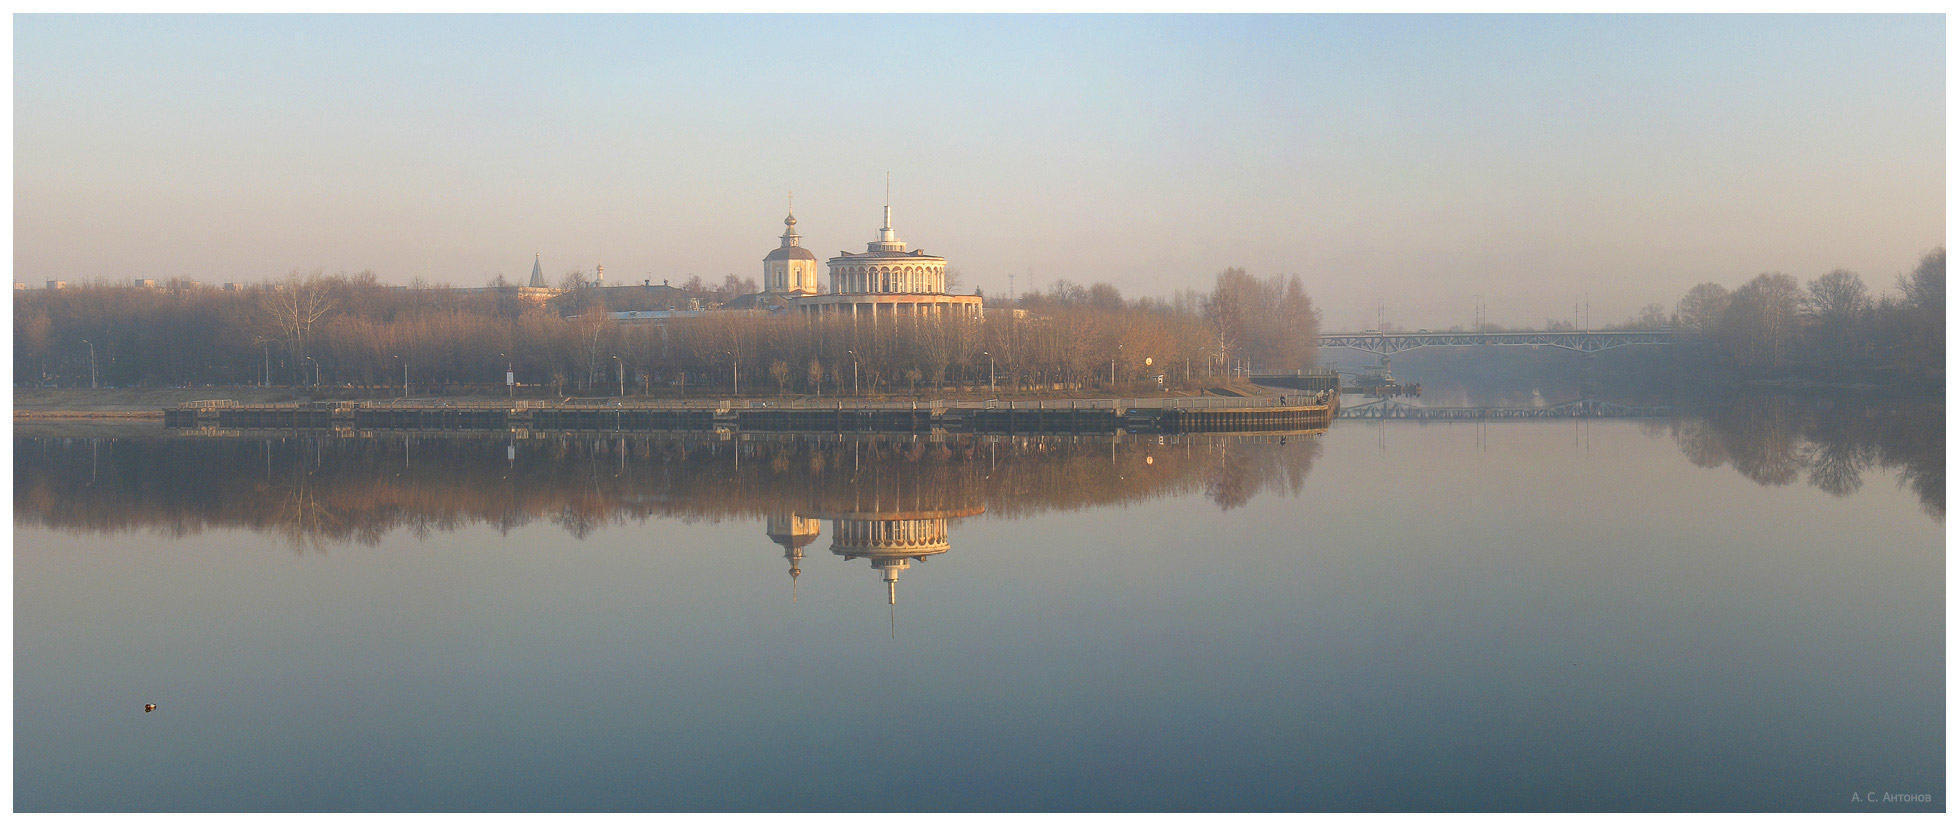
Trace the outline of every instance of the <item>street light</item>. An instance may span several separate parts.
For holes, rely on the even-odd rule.
[[[312,363],[315,368],[315,380],[313,386],[317,389],[320,385],[321,381],[320,374],[320,365],[313,357],[308,356],[303,359]]]
[[[858,368],[857,354],[852,350],[847,350],[847,353],[852,357],[853,365],[853,395],[859,395]]]
[[[730,355],[733,375],[733,395],[739,397],[739,366],[738,359],[733,351],[723,351],[725,355]]]
[[[514,360],[509,357],[507,353],[499,353],[499,357],[505,357],[507,360],[506,383],[509,398],[514,398]]]
[[[1112,358],[1110,364],[1110,382],[1112,389],[1116,381],[1116,364],[1117,358]],[[1118,357],[1119,358],[1123,345],[1118,343]]]
[[[983,355],[987,356],[989,360],[989,393],[997,393],[995,367],[993,358],[989,352],[983,350]]]
[[[623,362],[618,355],[614,355],[610,358],[614,359],[617,370],[617,377],[619,388],[619,395],[623,398],[625,395],[625,389],[623,373]]]
[[[95,349],[91,341],[84,339],[83,343],[88,345],[90,353],[90,363],[91,389],[97,389],[98,385],[97,380],[97,374],[95,356]]]
[[[408,397],[408,362],[399,355],[391,355],[392,358],[400,363],[402,368],[403,382],[402,398]]]

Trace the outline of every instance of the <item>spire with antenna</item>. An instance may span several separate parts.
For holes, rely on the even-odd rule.
[[[892,225],[892,217],[889,192],[891,174],[887,171],[887,187],[884,212],[884,223],[879,232],[878,239],[869,245],[868,250],[872,252],[902,252],[906,251],[906,245],[898,237]]]

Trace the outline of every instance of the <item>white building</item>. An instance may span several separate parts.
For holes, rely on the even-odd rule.
[[[953,295],[946,292],[946,259],[925,254],[922,249],[912,250],[896,235],[887,203],[884,223],[876,240],[868,244],[865,253],[842,252],[829,260],[830,294],[799,297],[794,306],[811,315],[834,313],[875,323],[880,319],[958,317],[980,319],[982,298],[972,295]]]

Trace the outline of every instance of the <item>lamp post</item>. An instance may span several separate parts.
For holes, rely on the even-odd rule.
[[[315,380],[312,385],[317,389],[320,385],[321,381],[320,375],[321,371],[319,363],[312,356],[308,356],[303,359],[312,363],[315,368]]]
[[[1116,362],[1120,355],[1123,345],[1118,344],[1118,352],[1117,357],[1111,359],[1110,366],[1110,382],[1112,389],[1116,381]]]
[[[996,378],[994,359],[989,352],[983,350],[983,355],[987,356],[989,360],[989,393],[997,393]]]
[[[852,350],[846,350],[853,360],[853,395],[859,395],[858,368],[857,354]]]
[[[399,362],[402,368],[403,382],[402,398],[408,397],[408,362],[399,355],[393,355],[390,357]]]
[[[506,383],[508,393],[508,397],[514,399],[514,360],[509,357],[507,353],[499,353],[499,356],[507,358]]]
[[[617,372],[617,378],[619,389],[619,395],[623,398],[625,395],[625,386],[623,372],[623,362],[618,355],[614,355],[610,358],[614,359]]]
[[[91,389],[97,389],[98,385],[94,346],[90,341],[86,339],[82,342],[89,347],[90,355],[89,366],[90,364]]]
[[[725,355],[730,355],[732,370],[733,395],[739,397],[739,366],[738,359],[733,351],[723,351]]]

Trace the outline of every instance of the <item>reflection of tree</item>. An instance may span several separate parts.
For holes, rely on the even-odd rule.
[[[1680,421],[1675,437],[1682,451],[1694,465],[1705,468],[1717,468],[1727,463],[1729,456],[1717,430],[1703,419]]]
[[[1800,478],[1803,465],[1797,443],[1797,424],[1790,406],[1776,403],[1770,397],[1744,398],[1723,408],[1710,421],[1720,434],[1732,466],[1744,476],[1764,486],[1782,486],[1791,484]]]
[[[1119,505],[1200,492],[1227,510],[1244,504],[1263,491],[1296,496],[1321,449],[1317,438],[1200,436],[1112,440],[1106,437],[768,437],[720,441],[713,437],[555,436],[509,445],[500,439],[462,435],[451,437],[120,438],[102,439],[16,438],[16,524],[105,532],[151,529],[182,537],[209,528],[242,528],[285,537],[299,550],[348,543],[372,545],[396,528],[421,536],[483,523],[505,532],[541,519],[582,539],[609,525],[660,517],[686,520],[765,519],[770,513],[960,511],[976,508],[1010,518],[1050,511]],[[90,450],[100,455],[101,479],[90,484]]]
[[[1846,496],[1862,488],[1863,474],[1875,467],[1899,470],[1901,484],[1912,488],[1926,512],[1936,520],[1943,521],[1943,404],[1935,401],[1899,400],[1826,399],[1781,395],[1750,395],[1732,400],[1703,418],[1676,421],[1672,434],[1683,453],[1696,465],[1715,468],[1728,463],[1744,476],[1763,485],[1787,485],[1806,475],[1810,484],[1835,496]]]

